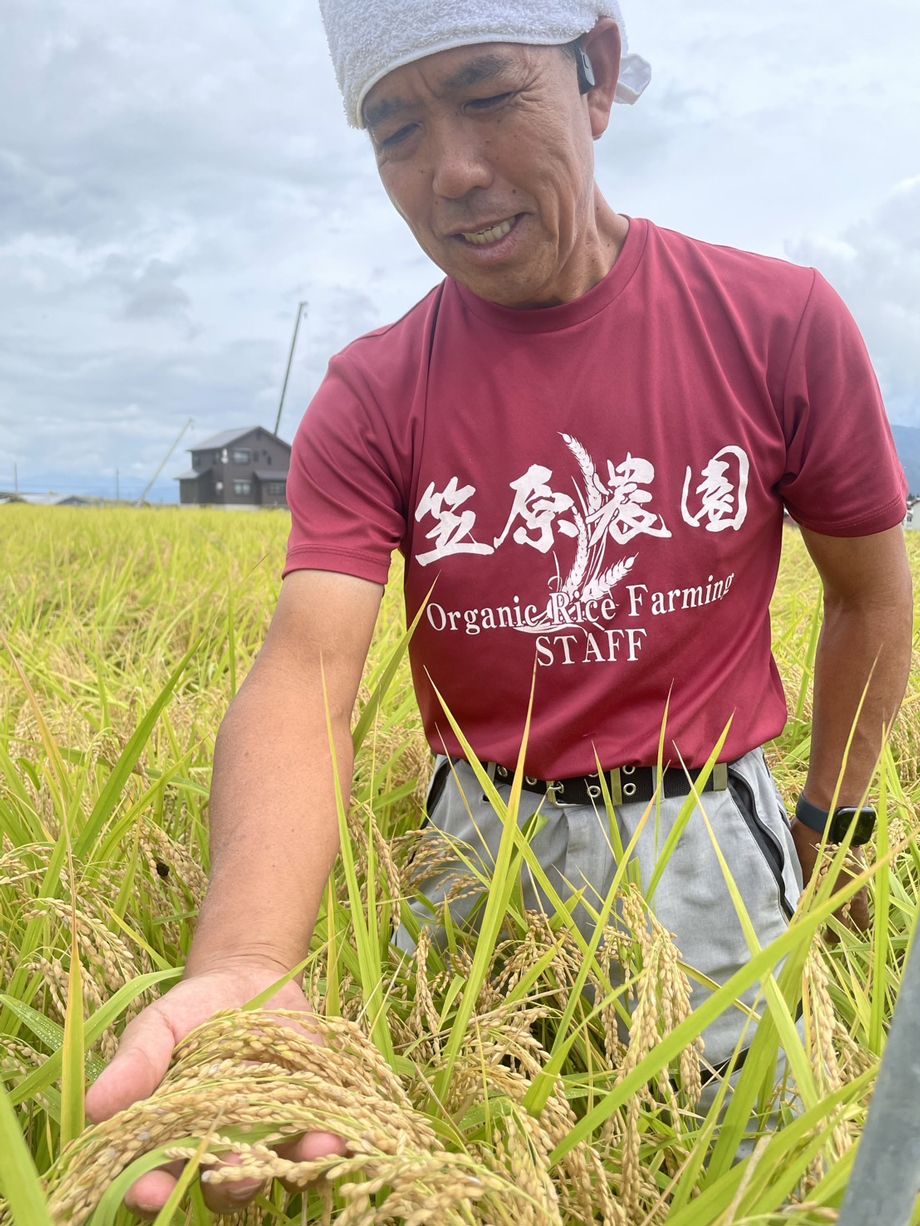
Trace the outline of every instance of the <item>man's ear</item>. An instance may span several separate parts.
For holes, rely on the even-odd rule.
[[[592,135],[596,141],[606,130],[609,121],[619,74],[621,51],[621,38],[618,24],[611,18],[601,18],[590,32],[582,37],[581,45],[590,62],[595,83],[585,95],[591,122]]]

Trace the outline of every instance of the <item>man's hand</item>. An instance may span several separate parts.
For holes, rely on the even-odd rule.
[[[818,863],[821,835],[803,823],[793,819],[791,829],[806,886],[811,878]],[[843,909],[835,913],[837,918],[849,928],[859,931],[867,930],[869,923],[868,898],[866,888],[862,887],[849,901]],[[838,876],[834,886],[834,891],[844,887],[853,877],[845,868]],[[835,844],[826,844],[825,856],[833,856],[836,850]],[[849,853],[850,858],[861,859],[861,854],[858,848],[853,848]]]
[[[92,1123],[99,1123],[154,1092],[166,1072],[177,1044],[192,1030],[223,1010],[241,1007],[284,975],[284,969],[262,963],[242,963],[201,972],[184,980],[135,1018],[126,1028],[116,1055],[87,1093],[86,1112]],[[143,1175],[132,1187],[124,1200],[128,1208],[144,1219],[152,1220],[170,1197],[182,1165],[174,1164]],[[278,1149],[284,1157],[302,1162],[331,1154],[346,1154],[343,1140],[329,1133],[314,1131]],[[219,1187],[203,1186],[205,1202],[213,1212],[235,1212],[255,1197],[261,1185],[252,1181]],[[298,985],[290,982],[273,997],[270,1004],[280,1009],[310,1011],[307,1000]]]

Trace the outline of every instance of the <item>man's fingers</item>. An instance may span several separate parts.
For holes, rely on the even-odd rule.
[[[280,1156],[294,1162],[312,1161],[330,1155],[347,1156],[347,1148],[343,1138],[329,1132],[317,1131],[305,1134],[293,1141],[275,1147]],[[282,1179],[281,1182],[288,1192],[295,1193],[301,1190],[300,1186]]]
[[[310,1161],[330,1155],[346,1156],[347,1150],[344,1140],[335,1134],[323,1131],[316,1131],[305,1134],[294,1141],[276,1147],[280,1156],[296,1162]]]
[[[176,1042],[173,1031],[166,1020],[154,1007],[150,1007],[131,1022],[126,1028],[118,1049],[113,1059],[89,1090],[86,1097],[86,1112],[91,1123],[100,1123],[139,1100],[150,1096],[160,1083],[168,1067]]]
[[[844,924],[853,931],[858,933],[865,932],[869,926],[868,896],[864,889],[853,896],[842,912],[837,914]],[[842,878],[838,883],[838,888],[847,883]]]
[[[870,917],[869,912],[868,897],[865,891],[861,891],[853,900],[852,912],[859,931],[867,931],[870,925]]]
[[[220,1214],[234,1211],[243,1207],[261,1191],[265,1181],[248,1179],[214,1185],[204,1178],[202,1186],[205,1203],[212,1212]],[[239,1165],[243,1159],[233,1154],[222,1155],[223,1166],[232,1166]],[[208,1170],[219,1170],[221,1167],[209,1167]]]
[[[205,1202],[208,1208],[215,1213],[226,1213],[241,1209],[255,1198],[264,1188],[266,1182],[250,1179],[214,1184],[204,1178],[202,1185]],[[344,1156],[347,1151],[342,1138],[328,1132],[313,1132],[276,1148],[280,1156],[296,1162],[308,1161],[333,1154]],[[237,1155],[227,1154],[221,1156],[223,1164],[227,1166],[239,1165],[243,1160]],[[284,1183],[288,1190],[293,1193],[301,1190],[297,1185]]]
[[[146,1220],[153,1220],[166,1203],[173,1190],[182,1171],[183,1162],[174,1162],[143,1175],[131,1188],[126,1195],[125,1204],[132,1212]]]

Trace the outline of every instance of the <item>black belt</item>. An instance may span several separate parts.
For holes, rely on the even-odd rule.
[[[602,772],[613,804],[649,803],[658,791],[662,797],[687,796],[695,786],[698,791],[724,791],[728,785],[728,772],[726,763],[716,763],[704,785],[697,784],[703,768],[666,767],[660,773],[657,767],[625,766]],[[603,802],[603,793],[599,777],[596,773],[559,780],[541,780],[525,776],[523,790],[546,795],[556,807],[586,806]],[[515,770],[493,763],[484,763],[490,777],[497,783],[511,783]]]

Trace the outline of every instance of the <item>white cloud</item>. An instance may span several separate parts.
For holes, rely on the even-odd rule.
[[[125,319],[140,320],[162,317],[185,317],[191,302],[188,294],[177,283],[181,270],[174,265],[159,258],[154,258],[146,263],[142,270],[134,275],[124,287],[126,298],[124,313]]]
[[[281,429],[291,434],[332,353],[359,333],[399,315],[439,278],[386,200],[364,135],[346,128],[315,5],[301,0],[238,3],[128,0],[114,6],[90,0],[7,0],[0,58],[0,487],[15,459],[23,476],[89,488],[115,471],[150,474],[189,415],[199,436],[236,424],[274,423],[296,304],[308,300]],[[633,47],[653,60],[654,83],[636,108],[619,109],[612,130],[598,147],[598,178],[615,207],[710,239],[816,261],[841,289],[864,326],[894,409],[915,399],[920,380],[910,278],[916,282],[916,242],[909,230],[916,189],[890,190],[918,170],[920,91],[911,53],[920,38],[920,10],[883,0],[872,8],[872,30],[856,0],[776,0],[768,7],[750,0],[634,1],[626,6]]]

